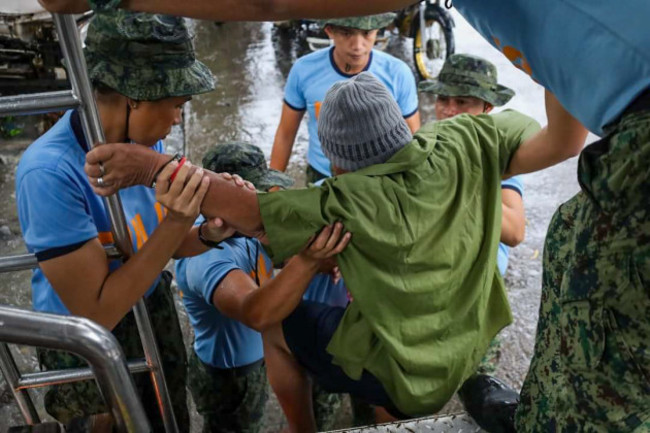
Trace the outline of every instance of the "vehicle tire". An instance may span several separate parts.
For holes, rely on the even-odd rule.
[[[436,78],[446,58],[453,54],[455,50],[455,42],[452,28],[443,21],[439,19],[427,19],[425,23],[424,42],[420,26],[420,20],[416,17],[413,23],[414,28],[413,37],[413,61],[418,74],[421,79],[431,79]]]

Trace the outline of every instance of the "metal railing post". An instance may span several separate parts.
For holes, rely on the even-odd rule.
[[[68,351],[85,359],[91,366],[102,394],[109,406],[117,427],[120,431],[131,432],[152,432],[128,368],[121,348],[114,336],[107,330],[89,319],[35,312],[16,308],[0,306],[0,341]]]
[[[18,383],[20,379],[20,374],[13,358],[11,355],[9,347],[4,343],[0,343],[0,368],[9,386],[18,405],[20,411],[28,425],[32,425],[40,423],[40,419],[27,390],[18,390]]]
[[[78,96],[81,101],[80,116],[88,145],[92,147],[97,144],[106,143],[90,82],[86,73],[87,69],[75,21],[72,16],[53,14],[61,47],[67,62],[67,70],[74,94]],[[171,401],[164,377],[160,355],[154,338],[153,327],[144,302],[140,300],[133,309],[141,338],[146,359],[151,368],[151,378],[153,382],[166,432],[177,433],[178,429]],[[133,249],[130,236],[119,197],[120,196],[116,194],[105,199],[116,245],[127,260],[133,253]]]

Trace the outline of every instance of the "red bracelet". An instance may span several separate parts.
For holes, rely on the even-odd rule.
[[[184,155],[180,160],[177,167],[170,177],[170,182],[171,184],[174,180],[176,176],[186,161],[186,157]]]

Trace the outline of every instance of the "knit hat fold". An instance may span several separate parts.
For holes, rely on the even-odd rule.
[[[328,92],[322,105],[318,122],[318,134],[324,154],[335,166],[347,171],[354,171],[368,166],[385,162],[413,139],[412,135],[395,100],[386,87],[369,72],[363,72],[353,78],[334,84]]]

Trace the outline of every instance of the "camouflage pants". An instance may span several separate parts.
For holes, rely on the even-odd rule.
[[[481,360],[478,367],[476,372],[479,374],[490,375],[494,374],[498,365],[501,355],[501,339],[497,334],[490,343],[486,352],[484,356]]]
[[[523,389],[517,417],[518,431],[588,431],[619,432],[650,430],[650,111],[626,115],[606,138],[586,148],[580,156],[579,175],[582,191],[558,208],[550,223],[545,245],[541,304],[534,355]]]
[[[211,367],[202,362],[193,350],[190,355],[188,371],[188,385],[199,413],[203,416],[204,424],[203,433],[255,433],[262,430],[264,409],[268,398],[268,384],[265,365],[261,364],[250,369],[243,374],[237,374],[235,369],[230,370],[226,369],[222,370]],[[313,393],[313,403],[316,421],[319,430],[329,430],[333,428],[338,417],[342,403],[341,395],[328,393],[315,385]]]
[[[326,176],[315,169],[310,165],[307,165],[305,172],[306,179],[306,183],[307,185],[312,184],[322,179],[328,177]]]
[[[166,381],[172,400],[176,418],[180,431],[189,431],[189,414],[186,404],[185,375],[187,361],[185,349],[170,287],[171,274],[164,272],[159,285],[146,301],[162,358]],[[54,386],[46,393],[44,401],[47,412],[59,421],[66,424],[94,414],[109,412],[94,380],[78,382]],[[119,342],[127,359],[144,357],[133,313],[130,312],[114,329],[113,333]],[[137,374],[133,376],[147,415],[155,431],[164,431],[151,381],[148,374]],[[76,368],[88,366],[83,360],[70,353],[52,350],[38,350],[39,361],[42,369],[49,370],[67,368]]]

